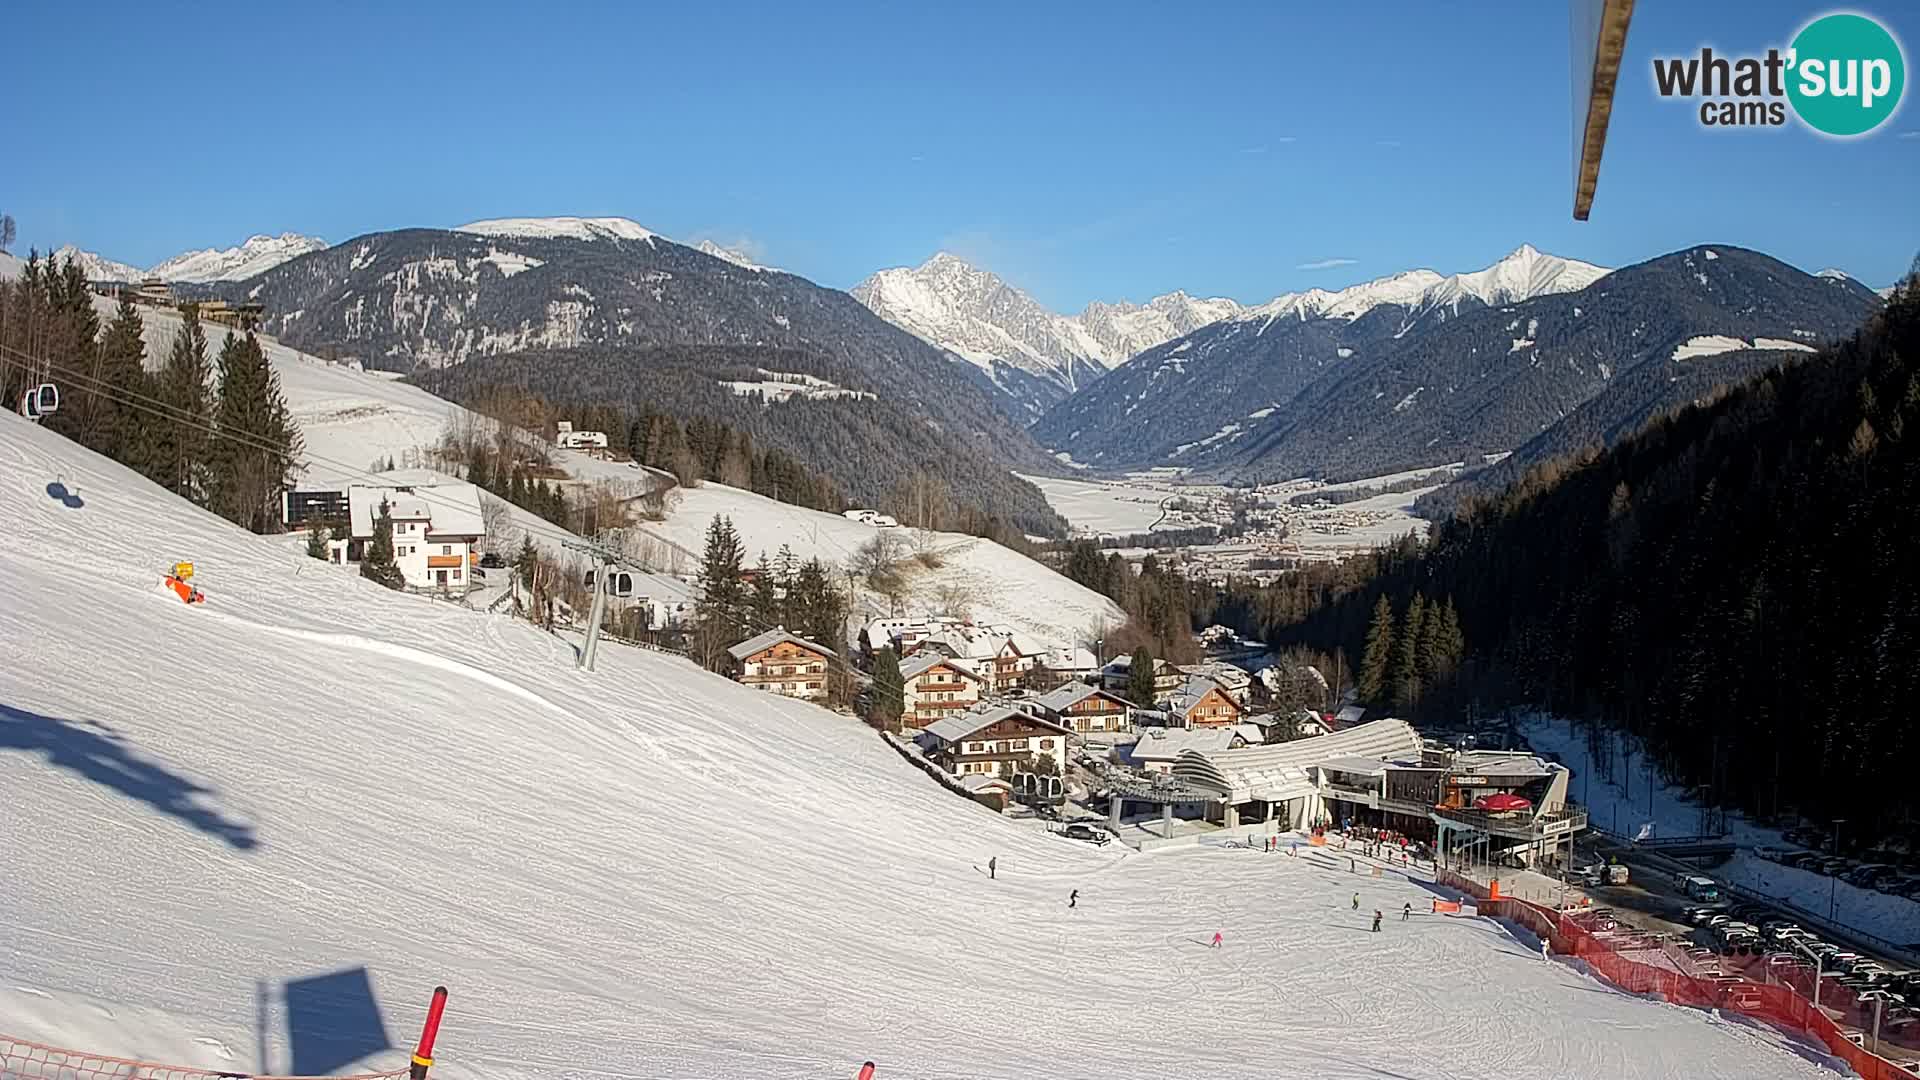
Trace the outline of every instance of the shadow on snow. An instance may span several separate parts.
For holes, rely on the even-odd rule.
[[[175,772],[130,746],[124,738],[105,725],[94,722],[73,723],[0,704],[0,752],[11,750],[43,754],[50,765],[63,768],[134,799],[245,852],[259,846],[252,826],[230,820],[200,799],[211,790]]]

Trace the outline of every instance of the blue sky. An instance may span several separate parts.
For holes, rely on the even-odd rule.
[[[836,288],[946,248],[1001,274],[1056,309],[1177,289],[1256,302],[1293,288],[1338,286],[1421,265],[1447,272],[1483,267],[1521,243],[1605,264],[1624,264],[1702,241],[1757,247],[1810,271],[1835,264],[1879,287],[1899,276],[1920,246],[1920,109],[1911,100],[1881,133],[1845,143],[1798,129],[1707,133],[1691,107],[1653,96],[1650,56],[1782,44],[1825,4],[1640,2],[1592,222],[1572,221],[1568,18],[1565,0],[1500,4],[842,4],[372,5],[25,5],[9,14],[5,68],[13,93],[0,168],[0,208],[19,219],[18,251],[70,242],[143,267],[190,247],[229,246],[256,232],[304,231],[337,242],[366,231],[522,215],[622,215],[679,240],[715,239]],[[1881,1],[1857,9],[1882,18],[1916,55],[1920,7]]]

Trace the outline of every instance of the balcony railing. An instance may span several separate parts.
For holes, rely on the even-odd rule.
[[[1527,811],[1494,812],[1473,808],[1449,808],[1436,806],[1431,810],[1433,817],[1477,831],[1501,835],[1541,838],[1561,836],[1584,830],[1588,823],[1588,811],[1574,806],[1534,815]]]

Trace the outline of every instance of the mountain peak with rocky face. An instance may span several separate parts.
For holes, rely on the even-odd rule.
[[[915,267],[881,270],[855,286],[851,293],[877,315],[973,366],[1016,415],[1030,419],[1140,351],[1240,311],[1238,303],[1223,299],[1197,300],[1180,291],[1156,297],[1143,306],[1127,302],[1089,304],[1078,316],[1050,312],[1022,290],[944,250]]]

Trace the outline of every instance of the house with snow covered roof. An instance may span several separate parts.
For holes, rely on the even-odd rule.
[[[1051,767],[1038,770],[1064,776],[1068,729],[1023,710],[1000,706],[984,706],[950,715],[928,725],[918,740],[929,758],[955,776],[997,775],[1003,764],[1010,764],[1016,773],[1033,772],[1041,759],[1051,760]]]
[[[728,648],[728,674],[737,681],[758,689],[804,700],[822,700],[827,696],[828,668],[838,657],[834,651],[790,632],[783,627],[776,627]]]
[[[1156,703],[1165,702],[1189,678],[1166,660],[1156,658],[1154,662],[1154,696]],[[1131,677],[1131,655],[1123,653],[1108,662],[1100,671],[1100,681],[1105,688],[1117,694],[1126,695]]]
[[[485,529],[478,488],[469,483],[447,480],[425,469],[383,474],[382,484],[354,484],[346,490],[350,537],[335,561],[357,563],[364,558],[366,546],[372,539],[383,503],[392,522],[394,557],[408,588],[463,593],[478,585],[474,574]]]
[[[1203,663],[1177,666],[1178,671],[1189,678],[1202,677],[1212,680],[1238,705],[1245,708],[1253,680],[1252,675],[1243,668],[1221,661],[1210,661]]]
[[[947,716],[968,710],[981,701],[984,682],[971,663],[946,656],[938,652],[923,652],[900,662],[904,692],[903,725],[910,729],[923,728]]]
[[[1171,723],[1192,728],[1209,727],[1229,727],[1240,723],[1245,711],[1212,677],[1193,675],[1168,699],[1166,706]]]
[[[1081,682],[1070,682],[1032,700],[1047,718],[1080,734],[1116,732],[1132,730],[1133,707],[1126,699],[1107,690]]]
[[[1182,728],[1144,727],[1140,729],[1139,738],[1126,753],[1127,764],[1147,773],[1170,774],[1182,755],[1188,752],[1210,753],[1261,744],[1262,733],[1251,725],[1207,728]]]

